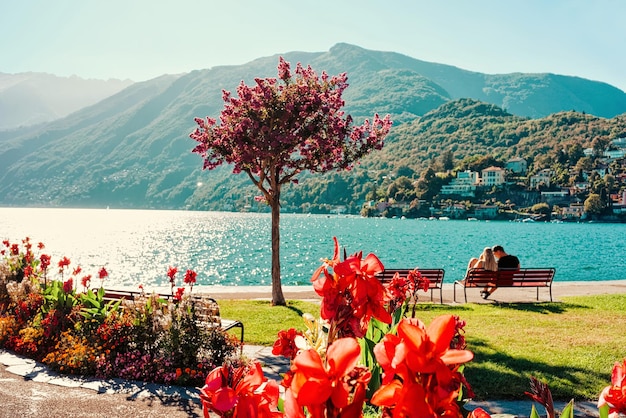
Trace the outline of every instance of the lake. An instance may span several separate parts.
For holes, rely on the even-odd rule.
[[[169,266],[176,266],[181,271],[192,269],[198,273],[198,285],[271,285],[271,221],[270,214],[145,210],[0,208],[0,237],[16,243],[28,235],[35,243],[43,242],[55,265],[62,256],[70,258],[72,268],[80,264],[84,273],[96,276],[99,268],[105,266],[110,275],[106,282],[111,286],[163,286],[169,283],[166,273]],[[585,281],[626,279],[626,224],[576,223],[531,223],[488,221],[362,218],[357,216],[281,214],[281,261],[282,281],[284,285],[308,285],[313,272],[320,264],[320,260],[333,255],[333,236],[337,237],[341,246],[350,254],[360,251],[376,254],[387,268],[444,268],[447,283],[462,278],[470,257],[477,257],[485,246],[502,245],[508,253],[518,256],[523,267],[557,267],[555,281]]]

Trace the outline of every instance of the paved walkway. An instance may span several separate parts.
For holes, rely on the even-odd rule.
[[[104,380],[60,375],[49,370],[40,363],[0,350],[0,418],[27,417],[51,418],[64,417],[168,417],[203,417],[197,389],[153,384],[116,379]],[[564,296],[586,295],[606,293],[626,293],[626,280],[601,282],[556,282],[553,287],[553,296],[555,301]],[[246,345],[243,353],[248,357],[257,359],[262,363],[266,377],[280,380],[280,374],[286,371],[290,365],[286,359],[272,355],[270,347]],[[529,417],[532,401],[489,401],[485,402],[470,402],[467,407],[471,409],[481,406],[495,417]],[[531,302],[535,300],[536,290],[516,289],[499,289],[488,302],[481,299],[477,289],[468,289],[468,301],[476,303],[491,303],[519,301]],[[249,288],[220,288],[206,289],[217,299],[268,299],[272,293],[269,288],[253,287]],[[286,299],[301,299],[320,300],[310,287],[284,288]],[[597,409],[594,402],[576,403],[575,412],[577,417],[598,417]],[[446,284],[443,290],[444,303],[454,303],[452,284]],[[540,300],[549,300],[547,289],[540,289]],[[557,409],[563,409],[564,403],[557,403]],[[544,413],[541,407],[537,406],[540,414]],[[429,298],[424,295],[421,300]]]
[[[62,417],[108,417],[203,417],[197,389],[115,379],[104,380],[61,375],[49,370],[43,365],[32,360],[0,350],[0,363],[5,367],[0,367],[0,418],[25,417],[53,418]],[[491,413],[493,417],[529,417],[532,401],[501,401],[473,402],[467,403],[467,408],[471,410],[479,406]],[[286,359],[272,355],[270,347],[245,345],[243,354],[261,361],[265,375],[269,378],[280,380],[280,374],[286,371],[289,366]],[[576,417],[599,417],[594,402],[580,402],[575,407]],[[562,409],[565,403],[556,403],[557,409]],[[540,414],[543,412],[537,404]]]

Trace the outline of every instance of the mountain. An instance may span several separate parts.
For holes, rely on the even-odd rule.
[[[224,207],[240,207],[250,203],[256,192],[246,177],[232,175],[227,166],[207,173],[201,170],[201,158],[190,151],[196,144],[187,136],[195,128],[194,117],[217,116],[223,107],[222,89],[233,91],[242,80],[251,85],[256,77],[276,77],[278,55],[258,59],[241,66],[221,66],[177,76],[165,76],[132,85],[112,96],[59,120],[40,126],[0,133],[0,204],[18,206],[53,206],[218,209]],[[471,133],[472,118],[458,115],[440,123],[432,112],[439,109],[489,106],[515,128],[515,124],[528,124],[529,117],[545,117],[552,113],[575,110],[598,119],[611,118],[626,111],[626,93],[607,84],[578,78],[546,74],[488,75],[466,71],[455,67],[421,61],[396,53],[372,51],[346,44],[338,44],[325,53],[290,52],[281,55],[295,67],[295,63],[309,64],[317,71],[325,70],[330,74],[348,72],[350,86],[344,94],[346,109],[358,121],[377,113],[391,113],[395,122],[387,145],[382,152],[364,161],[359,170],[350,174],[359,177],[359,188],[372,179],[366,173],[369,164],[379,170],[397,166],[400,160],[417,170],[425,161],[445,149],[431,141],[424,152],[413,151],[420,132],[429,123],[442,129],[453,144],[460,120]],[[344,184],[351,187],[354,180],[332,173],[310,186],[290,190],[291,196],[300,199],[318,189],[317,198],[324,197],[330,202]],[[466,150],[476,148],[457,144],[454,157],[462,158]],[[479,135],[466,134],[468,143],[485,140]],[[512,144],[516,139],[503,136],[498,139],[503,145]],[[490,119],[484,119],[479,129],[487,129]],[[471,97],[475,102],[464,103],[462,97]]]
[[[123,80],[111,79],[107,80],[83,79],[76,76],[66,77],[58,77],[50,74],[29,72],[25,73],[12,74],[0,73],[0,130],[7,130],[52,121],[66,116],[73,112],[96,103],[103,99],[119,92],[134,83],[130,80]]]

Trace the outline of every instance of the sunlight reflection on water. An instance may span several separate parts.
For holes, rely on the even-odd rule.
[[[269,215],[220,212],[72,209],[0,208],[0,238],[15,242],[27,236],[46,245],[45,252],[53,256],[53,262],[63,256],[70,258],[73,266],[81,265],[86,273],[95,274],[100,266],[106,266],[112,284],[126,286],[148,285],[159,286],[168,284],[166,273],[168,266],[176,266],[183,272],[188,268],[198,271],[198,283],[205,285],[269,285],[271,281],[271,228]],[[501,243],[508,252],[519,257],[524,267],[557,267],[557,281],[626,279],[625,242],[626,224],[569,224],[406,220],[317,215],[312,216],[281,214],[281,266],[283,285],[308,285],[312,273],[320,264],[320,259],[332,256],[333,248],[332,236],[336,236],[349,254],[359,251],[376,253],[387,267],[436,267],[446,269],[446,281],[451,282],[460,278],[470,257],[479,255],[483,247]]]

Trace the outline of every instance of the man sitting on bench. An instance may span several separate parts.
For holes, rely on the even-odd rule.
[[[501,245],[495,245],[492,250],[494,255],[497,259],[498,266],[498,270],[520,270],[520,264],[519,260],[516,256],[507,254]],[[481,293],[481,298],[486,299],[495,291],[497,287],[497,283],[493,283],[495,285],[486,287]]]

